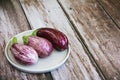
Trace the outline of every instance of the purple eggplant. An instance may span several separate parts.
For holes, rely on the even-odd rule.
[[[47,39],[41,37],[33,36],[27,36],[29,37],[24,36],[23,39],[24,43],[28,45],[29,46],[33,47],[37,52],[39,57],[44,58],[48,56],[52,53],[53,49],[53,45],[52,47],[51,41],[50,43]]]
[[[20,62],[27,65],[35,64],[38,60],[38,54],[37,53],[32,47],[19,43],[16,42],[16,38],[13,38],[13,41],[16,43],[13,43],[10,49],[13,54],[15,58],[16,59]]]
[[[68,39],[66,35],[58,30],[51,28],[42,28],[35,30],[33,33],[33,35],[38,35],[36,36],[42,37],[47,39],[52,43],[54,48],[61,51],[62,50],[64,50],[68,48]]]

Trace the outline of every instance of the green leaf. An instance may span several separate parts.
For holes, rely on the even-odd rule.
[[[23,43],[26,44],[28,43],[28,36],[23,36],[22,39],[23,39]]]
[[[37,35],[38,29],[37,29],[33,31],[32,35],[35,36]]]

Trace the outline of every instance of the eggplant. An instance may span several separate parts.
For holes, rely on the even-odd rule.
[[[33,36],[34,35],[45,38],[50,41],[53,45],[53,47],[57,50],[61,51],[67,49],[68,47],[68,39],[66,35],[60,31],[52,28],[40,28],[38,29],[33,32]]]
[[[44,58],[48,56],[52,53],[53,49],[52,43],[46,39],[41,37],[33,36],[23,36],[23,40],[26,45],[27,43],[27,45],[32,47],[37,51],[38,55],[40,58]]]
[[[36,51],[31,47],[20,43],[17,43],[17,39],[15,36],[12,41],[13,41],[12,45],[10,49],[16,60],[22,63],[22,64],[29,65],[37,63],[38,59],[38,55]]]

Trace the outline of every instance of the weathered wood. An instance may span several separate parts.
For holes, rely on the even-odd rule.
[[[53,77],[54,80],[99,80],[104,79],[103,77],[99,76],[99,75],[96,70],[96,69],[93,65],[90,59],[87,55],[85,50],[83,48],[81,44],[77,38],[77,34],[75,33],[74,32],[71,27],[73,26],[69,23],[69,22],[67,18],[59,5],[56,0],[24,0],[20,0],[21,6],[22,4],[23,9],[25,12],[27,18],[29,22],[32,27],[32,28],[49,27],[53,27],[63,32],[68,36],[71,48],[71,53],[69,58],[66,63],[56,70],[52,71],[51,73]]]
[[[21,32],[29,29],[30,28],[28,23],[23,12],[19,3],[17,0],[1,0],[0,3],[0,80],[48,80],[47,78],[49,77],[50,79],[49,80],[52,78],[48,75],[50,74],[30,74],[22,72],[16,69],[12,66],[9,63],[5,57],[4,52],[4,51],[6,44],[11,37]]]
[[[110,17],[113,21],[114,23],[115,21],[115,23],[120,30],[120,0],[97,0],[102,7]]]
[[[89,49],[91,57],[94,57],[95,60],[107,80],[119,80],[120,78],[120,41],[120,31],[116,26],[105,12],[101,7],[96,1],[97,0],[59,0],[59,3],[64,10],[69,19],[70,19],[71,23],[73,23],[75,30],[78,32],[79,36],[83,38],[84,44],[86,44],[86,47]],[[115,10],[117,10],[116,8]]]
[[[27,30],[28,28],[27,26],[29,25],[26,23],[25,24],[26,20],[24,17],[23,13],[21,14],[17,12],[22,10],[16,5],[16,8],[15,6],[16,2],[14,2],[14,3],[8,0],[4,1],[1,1],[0,4],[0,79],[3,80],[13,80],[18,79],[18,80],[22,79],[21,75],[22,73],[13,68],[9,63],[8,65],[8,62],[5,57],[4,53],[4,49],[6,44],[11,37],[16,34],[20,32],[21,31]],[[25,25],[26,27],[24,27]]]

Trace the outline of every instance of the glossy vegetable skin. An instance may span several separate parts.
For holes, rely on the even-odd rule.
[[[42,37],[47,39],[52,43],[54,48],[60,51],[62,50],[66,50],[64,49],[68,48],[68,39],[66,35],[58,30],[51,28],[41,28],[35,31],[37,36]]]
[[[29,46],[30,46],[36,50],[38,54],[39,57],[44,58],[48,56],[52,53],[53,49],[53,45],[52,47],[51,41],[50,43],[47,39],[41,37],[33,36],[28,36],[28,38],[27,42],[24,42]]]
[[[15,58],[16,59],[20,62],[26,65],[29,65],[34,64],[38,61],[38,57],[37,53],[32,47],[22,44],[18,43],[14,43],[11,47],[10,49],[13,54]]]

